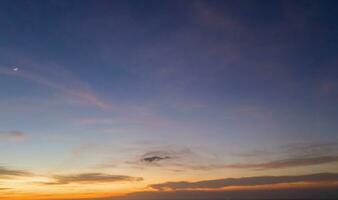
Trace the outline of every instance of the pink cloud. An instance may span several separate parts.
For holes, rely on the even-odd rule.
[[[335,82],[326,82],[322,83],[322,84],[320,88],[321,92],[327,95],[329,95],[335,93],[338,89],[338,84]]]
[[[19,141],[24,139],[25,138],[25,134],[22,132],[21,131],[17,131],[13,130],[14,131],[10,131],[0,132],[0,139],[10,140],[15,141]]]
[[[231,18],[231,17],[224,15],[224,13],[219,11],[215,8],[211,7],[206,1],[199,1],[201,2],[196,2],[192,8],[193,15],[194,15],[200,24],[213,28],[219,28],[225,30],[225,31],[230,30],[230,31],[237,30],[242,30],[244,27],[236,20]]]

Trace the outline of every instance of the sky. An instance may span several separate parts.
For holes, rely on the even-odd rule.
[[[335,198],[338,188],[338,1],[280,1],[250,0],[222,1],[218,0],[202,1],[99,0],[1,0],[0,8],[0,198],[5,200],[98,199],[192,199],[198,196],[202,199],[219,198],[263,198],[280,197],[285,199],[315,197]]]

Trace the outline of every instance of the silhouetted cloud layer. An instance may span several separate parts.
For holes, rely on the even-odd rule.
[[[279,199],[277,200],[300,199],[306,200],[313,199],[327,199],[338,199],[338,188],[314,188],[308,189],[304,188],[294,188],[290,189],[263,190],[245,190],[223,191],[176,191],[144,192],[132,193],[124,196],[118,197],[92,198],[85,200],[217,200],[232,199],[236,199],[240,200],[247,199],[257,200],[258,199],[263,200]],[[79,200],[81,199],[71,199],[74,200]]]
[[[64,175],[59,175],[53,176],[54,182],[48,182],[44,184],[60,184],[79,183],[103,183],[114,182],[133,181],[141,181],[144,179],[140,177],[134,177],[122,175],[114,175],[99,173],[82,173],[84,174]]]
[[[18,170],[10,169],[3,167],[0,166],[0,178],[9,178],[17,176],[30,176],[33,174],[27,171],[22,170]]]
[[[320,173],[318,174],[305,175],[295,176],[266,176],[254,177],[232,178],[222,179],[201,181],[197,182],[184,182],[186,181],[178,182],[169,182],[158,184],[149,185],[152,188],[158,190],[170,189],[173,190],[196,189],[214,189],[227,187],[232,186],[251,186],[264,185],[285,183],[308,182],[331,181],[338,181],[338,174],[332,173]]]

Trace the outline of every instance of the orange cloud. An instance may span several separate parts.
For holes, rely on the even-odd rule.
[[[22,177],[26,176],[30,176],[33,174],[29,172],[24,170],[20,170],[10,169],[0,166],[0,179],[9,179],[13,177],[23,176]]]

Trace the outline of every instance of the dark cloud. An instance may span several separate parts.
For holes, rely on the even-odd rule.
[[[48,182],[43,184],[47,184],[51,185],[56,184],[60,184],[79,183],[107,183],[114,182],[135,181],[141,181],[144,179],[139,177],[134,177],[122,175],[114,175],[99,173],[82,173],[84,174],[64,175],[56,175],[52,177],[56,180],[53,182]]]
[[[249,163],[233,164],[228,165],[224,165],[224,168],[241,168],[262,169],[274,169],[285,168],[294,167],[307,166],[323,164],[329,163],[338,162],[338,156],[320,156],[318,157],[297,158],[286,159],[271,161],[272,162],[257,163],[253,163],[253,164]]]
[[[11,131],[5,131],[1,132],[0,130],[0,139],[15,140],[20,140],[24,139],[25,135],[24,133],[20,131],[13,130]]]
[[[201,181],[197,182],[188,182],[184,181],[180,182],[169,182],[158,184],[149,185],[152,188],[158,190],[170,189],[174,190],[195,189],[214,189],[227,187],[232,186],[250,186],[265,185],[285,183],[308,182],[332,181],[338,181],[338,174],[332,173],[321,173],[319,174],[315,174],[295,176],[266,176],[254,177],[232,178],[222,179]]]
[[[171,157],[169,156],[163,156],[165,157],[157,156],[152,156],[150,157],[146,157],[142,158],[142,161],[150,163],[158,161],[167,159],[171,159]]]
[[[249,190],[207,191],[168,191],[146,192],[140,192],[128,194],[124,196],[116,197],[93,198],[87,199],[81,199],[81,200],[211,200],[238,199],[236,200],[251,199],[256,199],[267,200],[276,199],[280,200],[303,199],[338,199],[338,188],[331,187],[329,188],[313,188],[309,189],[303,188],[281,189],[269,190]],[[73,200],[80,200],[80,199],[72,199]]]
[[[21,176],[23,177],[26,176],[30,176],[33,174],[27,171],[22,170],[18,170],[10,169],[3,167],[0,166],[0,179],[3,178],[9,178]]]
[[[179,152],[160,151],[150,151],[141,156],[141,162],[150,163],[154,163],[158,162],[162,160],[167,160],[172,159],[176,156],[177,157],[179,153]]]
[[[146,151],[145,153],[137,155],[131,160],[126,160],[123,164],[127,167],[131,167],[135,168],[142,169],[146,167],[158,167],[165,168],[171,170],[172,167],[177,167],[181,168],[180,163],[186,163],[189,158],[193,156],[193,152],[190,149],[177,147],[173,148],[174,147],[168,146],[170,147],[152,148],[156,150]],[[107,160],[95,166],[101,168],[108,168],[120,166],[122,165],[120,164],[117,165],[115,161]],[[145,149],[137,149],[137,151],[142,151]]]

